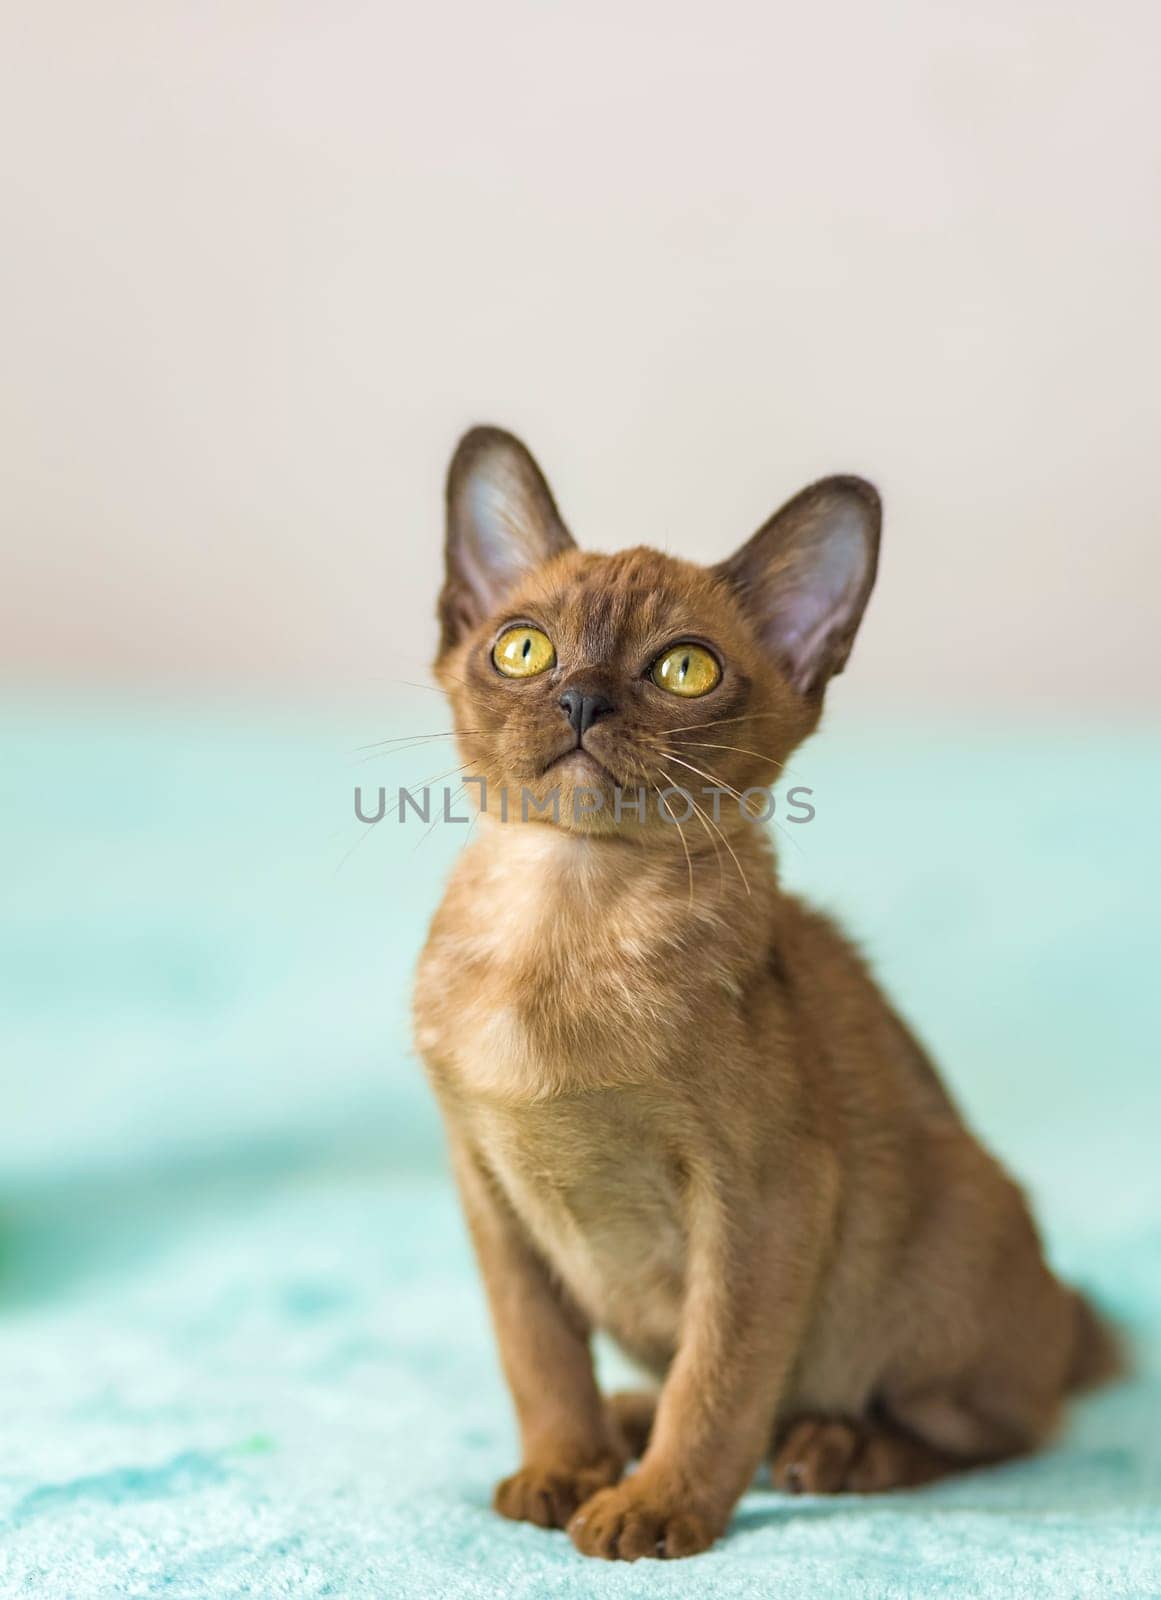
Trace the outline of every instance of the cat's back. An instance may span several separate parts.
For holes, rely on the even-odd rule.
[[[779,899],[770,963],[772,980],[782,991],[796,1018],[802,1069],[816,1079],[818,1090],[850,1118],[904,1118],[909,1122],[960,1126],[958,1113],[927,1051],[893,1006],[854,940],[828,915],[796,895],[782,893]]]

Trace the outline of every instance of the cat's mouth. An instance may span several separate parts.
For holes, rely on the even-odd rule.
[[[549,761],[544,772],[563,772],[576,778],[603,779],[614,784],[618,781],[615,776],[587,747],[578,744],[570,747]]]

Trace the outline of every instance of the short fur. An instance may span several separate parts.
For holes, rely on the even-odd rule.
[[[509,434],[478,428],[460,444],[449,475],[448,561],[438,666],[469,773],[487,778],[492,797],[433,922],[416,983],[416,1038],[446,1119],[449,1143],[521,1429],[523,1465],[495,1491],[502,1514],[568,1530],[581,1551],[606,1557],[681,1556],[703,1550],[719,1535],[765,1454],[782,1488],[821,1491],[895,1488],[1035,1448],[1050,1434],[1067,1391],[1115,1370],[1116,1345],[1089,1305],[1050,1273],[1022,1193],[966,1128],[927,1057],[837,928],[780,888],[768,835],[727,804],[678,828],[661,818],[573,817],[573,789],[723,785],[734,791],[770,784],[819,719],[824,682],[843,665],[874,578],[880,515],[876,492],[856,478],[828,479],[794,499],[729,562],[709,570],[642,548],[607,557],[576,550],[533,458]],[[703,698],[677,699],[650,681],[647,668],[665,646],[701,640],[722,662],[722,682]],[[554,641],[557,665],[537,679],[511,681],[492,665],[494,639],[511,622],[535,623]],[[603,1398],[594,1380],[588,1336],[602,1327],[658,1381],[659,1393]],[[495,816],[498,785],[562,794],[561,821]],[[572,686],[603,695],[613,708],[576,740],[559,699]]]

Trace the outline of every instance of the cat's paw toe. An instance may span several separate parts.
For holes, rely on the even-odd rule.
[[[873,1493],[925,1484],[945,1474],[957,1463],[919,1439],[880,1423],[858,1423],[830,1418],[808,1417],[791,1424],[781,1439],[772,1459],[771,1469],[774,1486],[790,1493],[830,1494],[840,1492]]]
[[[788,1493],[826,1494],[839,1492],[848,1486],[848,1475],[863,1445],[863,1431],[847,1421],[821,1418],[805,1418],[795,1423],[787,1430],[774,1455],[771,1470],[774,1486]]]
[[[496,1485],[492,1504],[498,1513],[512,1520],[527,1521],[543,1528],[565,1528],[578,1508],[598,1491],[616,1479],[620,1472],[620,1463],[610,1457],[584,1467],[545,1465],[527,1465]]]
[[[717,1530],[696,1511],[668,1503],[664,1497],[654,1497],[629,1482],[602,1490],[585,1502],[567,1526],[571,1539],[583,1554],[613,1560],[634,1560],[645,1557],[670,1559],[691,1556],[707,1549],[714,1541]]]

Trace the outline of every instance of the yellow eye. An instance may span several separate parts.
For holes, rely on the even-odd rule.
[[[678,644],[658,658],[651,669],[651,678],[661,688],[678,696],[693,697],[703,695],[715,687],[721,677],[721,670],[714,656],[707,650],[695,644]]]
[[[548,636],[536,627],[520,626],[508,629],[500,637],[493,650],[493,659],[498,670],[507,676],[515,678],[529,678],[550,669],[556,662],[555,650]]]

